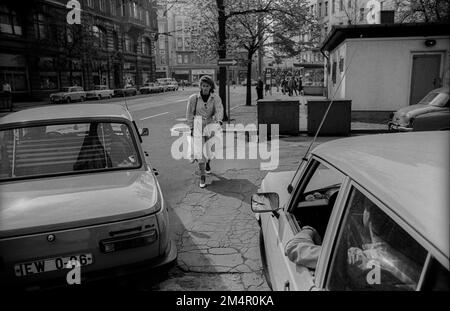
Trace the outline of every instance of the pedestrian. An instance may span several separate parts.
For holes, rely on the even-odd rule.
[[[301,96],[303,96],[304,95],[302,81],[302,77],[299,77],[298,86],[298,91]]]
[[[285,78],[284,77],[281,83],[281,87],[282,93],[284,96],[286,93],[287,86],[287,82]]]
[[[293,77],[293,91],[295,92],[295,96],[298,96],[297,87],[298,89],[297,85],[298,85],[296,76],[294,79]]]
[[[13,110],[12,103],[12,90],[10,84],[6,81],[5,81],[2,86],[3,96],[6,110],[7,109],[9,109],[9,111],[11,111]]]
[[[192,162],[198,161],[198,163],[200,174],[200,188],[206,187],[206,174],[211,174],[211,167],[210,162],[213,155],[203,153],[203,147],[214,134],[221,130],[223,115],[223,108],[221,99],[215,92],[215,85],[213,79],[209,76],[202,76],[200,79],[200,93],[192,94],[189,98],[187,106],[186,119],[191,131],[191,135],[193,139],[194,160]],[[209,152],[209,147],[205,149]]]
[[[258,100],[263,99],[263,96],[264,84],[260,76],[258,79],[258,80],[256,88],[257,94],[257,98]]]
[[[288,83],[288,94],[289,96],[293,96],[294,83],[294,81],[293,77],[290,77]]]

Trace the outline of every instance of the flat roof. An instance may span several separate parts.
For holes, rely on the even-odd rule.
[[[313,150],[314,154],[337,167],[378,199],[448,258],[449,254],[450,218],[450,197],[449,193],[450,169],[450,131],[431,131],[427,132],[395,133],[361,136],[335,140],[320,145]]]
[[[14,123],[20,123],[38,121],[43,121],[47,120],[51,121],[63,119],[89,118],[94,117],[114,117],[125,118],[131,121],[132,119],[128,110],[123,106],[119,104],[93,104],[85,103],[83,104],[58,104],[26,109],[13,113],[12,113],[0,118],[0,125],[4,125]]]
[[[375,24],[353,25],[342,25],[334,26],[322,45],[320,49],[322,51],[332,51],[341,43],[346,39],[357,38],[381,38],[404,37],[414,37],[419,36],[428,37],[435,36],[450,35],[450,27],[444,23],[405,23],[403,24]]]

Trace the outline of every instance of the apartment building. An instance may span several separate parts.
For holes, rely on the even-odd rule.
[[[49,94],[63,87],[74,85],[82,86],[87,90],[98,84],[104,84],[112,88],[119,88],[129,83],[138,86],[155,79],[155,35],[158,31],[156,17],[155,3],[151,0],[79,0],[80,6],[81,24],[68,25],[66,17],[69,11],[66,7],[68,0],[30,0],[25,6],[22,2],[4,0],[0,6],[0,80],[9,82],[12,87],[13,100],[47,99]]]

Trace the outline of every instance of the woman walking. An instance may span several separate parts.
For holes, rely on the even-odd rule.
[[[215,131],[212,128],[211,124],[217,124],[216,130],[218,129],[222,123],[223,115],[223,107],[220,97],[214,93],[215,87],[213,79],[208,76],[202,76],[200,80],[200,93],[197,93],[190,96],[188,102],[186,116],[187,122],[191,130],[191,134],[194,142],[193,146],[195,158],[198,162],[200,174],[200,182],[199,186],[202,188],[206,187],[206,174],[211,174],[211,169],[210,162],[212,155],[203,153],[203,147],[212,136]],[[202,143],[200,144],[195,144],[196,140]],[[206,148],[207,152],[210,148]]]

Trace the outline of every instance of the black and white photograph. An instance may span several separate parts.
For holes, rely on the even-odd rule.
[[[281,308],[280,292],[316,292],[449,291],[450,193],[450,1],[441,0],[0,0],[0,285],[2,293],[51,295],[55,297],[77,293],[140,293],[177,310],[277,310]],[[294,305],[300,293],[283,293]]]

